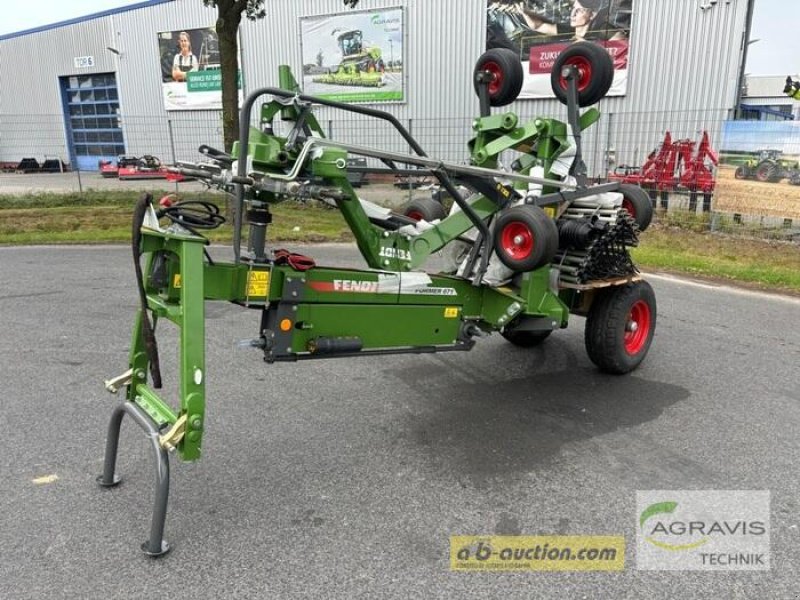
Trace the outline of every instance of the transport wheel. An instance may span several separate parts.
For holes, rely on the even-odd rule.
[[[495,222],[494,239],[495,251],[502,262],[511,269],[518,272],[531,271],[551,261],[558,247],[558,231],[554,221],[538,206],[528,205],[521,205],[509,209],[501,213]]]
[[[491,106],[503,106],[511,103],[517,98],[522,88],[524,77],[522,65],[517,54],[509,49],[501,48],[493,48],[482,54],[476,64],[473,75],[473,83],[476,94],[480,95],[480,88],[483,84],[478,81],[478,75],[482,72],[487,71],[492,74],[493,79],[488,85],[489,102]]]
[[[417,221],[424,220],[430,222],[439,219],[443,219],[447,216],[442,205],[431,198],[418,198],[410,201],[403,209],[402,214]]]
[[[590,359],[602,371],[614,374],[624,374],[636,369],[646,356],[654,335],[657,314],[655,296],[651,286],[645,281],[639,281],[623,286],[609,288],[592,303],[587,317],[585,329],[585,346]]]
[[[606,95],[612,84],[614,73],[613,62],[607,51],[600,46],[591,42],[584,41],[571,44],[558,55],[551,72],[551,87],[558,100],[565,104],[567,103],[567,79],[562,76],[562,69],[567,66],[574,66],[578,69],[577,87],[578,105],[582,107],[588,106],[596,103]]]
[[[634,219],[640,231],[645,231],[651,222],[653,215],[653,210],[652,203],[647,193],[638,186],[630,184],[621,184],[619,190],[623,197],[622,208],[628,212]]]
[[[749,175],[749,173],[747,169],[743,166],[739,166],[735,171],[734,175],[736,179],[747,179]]]
[[[549,331],[504,331],[500,333],[505,339],[514,345],[520,347],[528,348],[537,346],[543,342],[553,332]]]

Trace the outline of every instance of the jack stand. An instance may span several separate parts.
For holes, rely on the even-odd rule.
[[[170,550],[170,546],[163,538],[169,491],[169,460],[168,453],[161,444],[158,426],[139,406],[127,401],[116,406],[112,414],[108,430],[103,474],[97,477],[98,484],[103,487],[114,487],[123,481],[115,472],[115,468],[122,420],[126,413],[145,431],[150,440],[155,453],[156,465],[156,480],[155,499],[149,539],[140,546],[145,554],[152,557],[162,556]]]

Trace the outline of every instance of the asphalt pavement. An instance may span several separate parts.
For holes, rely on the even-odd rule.
[[[799,598],[798,463],[800,304],[799,300],[653,276],[659,311],[657,335],[645,364],[626,377],[599,374],[585,355],[581,317],[534,349],[516,349],[497,335],[480,340],[472,352],[345,359],[266,365],[258,351],[237,349],[237,341],[257,335],[259,313],[223,303],[207,303],[207,421],[202,460],[189,464],[172,461],[172,485],[165,535],[173,550],[161,559],[149,559],[138,550],[149,532],[154,478],[152,458],[142,431],[124,422],[118,468],[124,484],[112,489],[98,488],[108,419],[118,398],[105,392],[102,381],[125,370],[137,299],[129,248],[123,247],[0,247],[0,465],[4,477],[0,489],[0,598],[479,598]],[[769,490],[771,494],[771,571],[762,572],[661,572],[636,569],[636,490]],[[460,573],[449,568],[449,536],[471,534],[624,535],[627,543],[625,570],[611,573]],[[329,245],[298,249],[324,264],[359,264],[352,246]],[[159,333],[168,393],[177,353],[173,331],[167,326]]]

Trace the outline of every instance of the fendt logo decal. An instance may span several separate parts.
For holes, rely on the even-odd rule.
[[[369,293],[379,293],[379,285],[377,281],[356,280],[344,279],[334,279],[333,281],[325,282],[315,281],[308,283],[311,288],[319,292],[346,292]]]
[[[310,281],[307,285],[313,290],[323,293],[357,293],[415,295],[444,296],[457,296],[458,294],[455,288],[449,287],[435,287],[430,277],[423,273],[380,273],[377,280],[334,279],[330,281]]]

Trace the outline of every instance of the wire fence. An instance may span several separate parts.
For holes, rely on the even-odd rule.
[[[679,225],[775,239],[800,240],[800,122],[730,121],[724,108],[698,111],[605,112],[600,120],[582,133],[583,155],[591,181],[619,180],[640,185],[651,195],[657,220]],[[81,191],[97,171],[100,160],[115,162],[118,154],[158,157],[163,164],[203,159],[197,148],[202,144],[223,148],[221,112],[207,111],[107,118],[94,129],[74,130],[62,115],[0,115],[0,168],[7,173],[70,173]],[[429,156],[452,163],[469,164],[469,142],[475,135],[472,118],[401,119],[402,124]],[[324,134],[338,142],[403,154],[413,154],[408,142],[387,123],[362,117],[320,121]],[[395,183],[400,199],[423,193],[416,187],[434,181],[430,178],[366,178],[363,184]],[[500,166],[508,169],[515,156],[503,153]],[[281,134],[289,126],[276,119],[276,133]],[[381,166],[378,160],[369,158],[368,166]],[[258,125],[258,116],[254,113],[252,125]],[[0,193],[5,181],[0,176]],[[534,117],[520,117],[521,123]]]

